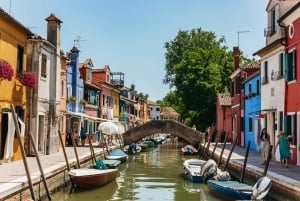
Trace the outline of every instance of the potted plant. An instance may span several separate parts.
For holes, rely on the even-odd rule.
[[[80,103],[80,104],[85,106],[88,102],[84,99],[81,99],[79,103]]]
[[[70,96],[68,99],[68,101],[72,103],[76,102],[76,97],[74,96]]]
[[[0,60],[0,81],[3,80],[7,79],[5,80],[11,81],[13,76],[14,76],[14,71],[12,67],[8,62],[4,60]]]
[[[18,75],[17,78],[24,86],[31,88],[35,88],[36,86],[36,76],[34,72],[27,71],[29,72],[24,72]]]

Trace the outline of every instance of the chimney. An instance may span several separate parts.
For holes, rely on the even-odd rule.
[[[60,25],[62,22],[61,20],[57,18],[54,14],[50,14],[50,16],[45,19],[48,22],[47,27],[47,40],[60,49]]]
[[[240,54],[239,47],[233,47],[233,51],[234,63],[234,70],[237,70],[239,67],[239,62]]]

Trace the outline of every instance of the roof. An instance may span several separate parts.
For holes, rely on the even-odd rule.
[[[244,65],[240,67],[241,69],[246,70],[255,70],[260,69],[261,65],[261,60],[257,60],[255,61],[254,61],[250,63]]]
[[[149,100],[147,100],[147,104],[150,105],[159,106],[161,105],[153,101]]]
[[[231,97],[230,93],[219,93],[218,95],[218,99],[220,106],[231,106]]]
[[[19,27],[25,31],[25,33],[26,31],[28,36],[32,36],[34,34],[31,31],[17,20],[14,18],[3,9],[0,6],[0,16],[1,16],[7,20],[8,21]]]
[[[160,113],[161,115],[170,117],[171,116],[179,116],[179,114],[171,107],[161,107],[161,112]]]

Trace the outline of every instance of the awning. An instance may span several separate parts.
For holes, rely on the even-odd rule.
[[[67,111],[66,114],[72,116],[72,117],[87,119],[93,120],[97,122],[102,122],[107,121],[118,122],[116,121],[110,120],[97,117],[90,116],[84,113],[80,113],[76,112]]]

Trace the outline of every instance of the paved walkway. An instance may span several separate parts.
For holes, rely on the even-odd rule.
[[[14,161],[16,162],[11,162],[0,165],[0,200],[1,200],[8,195],[21,189],[27,182],[26,172],[24,166],[23,161]],[[273,180],[289,186],[300,193],[300,166],[291,165],[287,168],[281,167],[279,162],[271,160],[269,166],[267,174]],[[66,164],[62,150],[61,148],[59,152],[51,155],[42,155],[39,157],[46,177],[52,174],[59,169],[65,168]],[[259,174],[263,174],[265,166],[261,165],[262,161],[260,154],[255,151],[250,151],[248,156],[247,169],[250,168]],[[33,182],[36,181],[40,181],[40,172],[35,157],[27,157],[29,168]],[[245,154],[246,150],[238,146],[236,146],[231,157],[230,163],[236,163],[243,166]],[[90,157],[90,149],[87,147],[77,147],[77,150],[80,160],[82,160]],[[75,163],[76,159],[73,147],[67,147],[66,150],[69,162]],[[227,144],[223,154],[223,160],[226,160],[232,146]],[[219,144],[215,151],[216,156],[220,155],[223,145]],[[103,152],[103,148],[94,148],[95,154]],[[210,150],[212,150],[215,144],[211,144]]]

